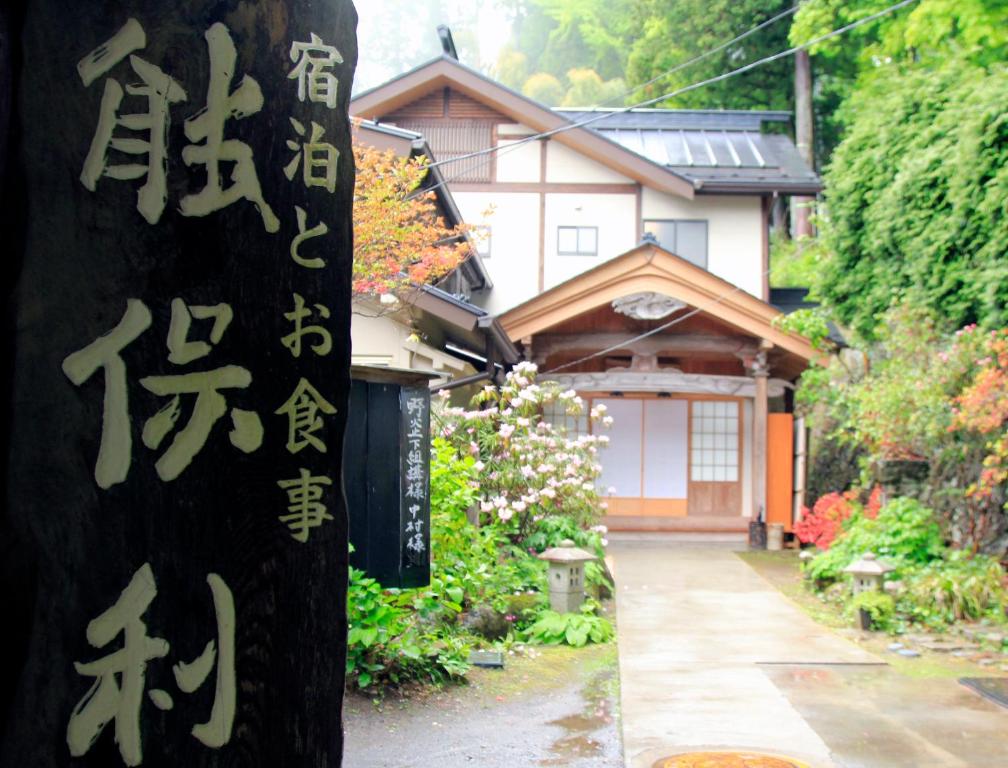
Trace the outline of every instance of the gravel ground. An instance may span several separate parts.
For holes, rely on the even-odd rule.
[[[345,743],[343,768],[390,768],[478,766],[482,768],[544,766],[563,766],[567,768],[623,768],[618,717],[619,692],[616,647],[611,644],[579,649],[539,648],[507,656],[505,670],[472,669],[468,684],[405,694],[389,693],[382,699],[372,699],[359,694],[348,694],[344,709]]]

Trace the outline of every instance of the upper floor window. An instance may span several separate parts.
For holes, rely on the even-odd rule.
[[[644,220],[644,231],[653,234],[662,248],[681,257],[702,268],[707,268],[707,256],[708,224],[706,220]]]
[[[558,255],[587,256],[593,256],[597,255],[598,228],[593,226],[558,226],[557,249]]]

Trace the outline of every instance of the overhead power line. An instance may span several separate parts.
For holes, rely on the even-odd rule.
[[[579,121],[565,124],[549,130],[530,135],[505,146],[509,149],[585,126],[618,114],[629,112],[635,109],[646,108],[657,103],[712,84],[723,81],[807,49],[883,17],[919,1],[917,0],[902,0],[879,11],[811,39],[803,43],[720,74],[688,85],[632,105],[613,109]],[[495,153],[506,147],[494,146],[434,162],[429,167],[438,167]]]
[[[782,19],[795,13],[798,9],[797,5],[781,12],[730,40],[674,66],[670,69],[657,75],[646,82],[637,85],[625,93],[624,97],[628,96],[649,86],[696,63],[719,53]]]
[[[719,53],[782,19],[795,13],[799,9],[796,5],[752,27],[731,39],[674,66],[644,83],[637,85],[620,95],[611,98],[596,107],[600,107],[611,102],[622,101],[636,92],[653,84],[664,78],[683,70],[696,63]],[[417,190],[416,194],[422,194],[436,189],[458,179],[462,174],[456,174],[422,190]],[[498,157],[519,148],[524,142],[514,143],[496,147]],[[489,163],[492,158],[492,154],[488,154],[482,161],[463,173],[468,173]]]
[[[662,325],[599,351],[541,372],[545,374],[555,373],[621,349],[629,345],[659,333],[700,313],[708,310],[727,300],[732,295],[743,291],[742,287],[736,287],[716,297],[717,298],[701,307],[695,308],[685,314],[681,315]],[[760,274],[761,279],[770,273],[769,269]]]

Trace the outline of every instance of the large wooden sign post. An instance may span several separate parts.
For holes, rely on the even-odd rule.
[[[349,382],[349,317],[353,167],[347,111],[356,53],[356,16],[350,0],[120,0],[17,0],[3,12],[1,112],[4,265],[8,301],[5,372],[6,498],[0,522],[4,650],[0,660],[1,766],[337,766],[341,763],[347,535],[340,471]]]

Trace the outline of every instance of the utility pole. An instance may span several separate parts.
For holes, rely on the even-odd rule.
[[[796,144],[799,153],[811,169],[815,169],[814,156],[814,127],[812,103],[812,83],[810,57],[807,50],[803,49],[795,53],[795,122]],[[792,206],[795,237],[799,238],[813,235],[810,219],[811,206],[815,198],[811,197],[792,197]]]

